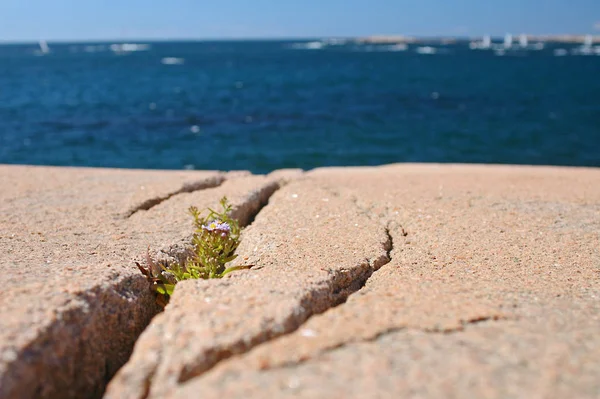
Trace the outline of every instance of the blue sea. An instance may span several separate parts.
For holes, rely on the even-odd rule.
[[[334,165],[376,165],[397,162],[457,162],[600,166],[600,55],[577,55],[577,45],[547,44],[543,50],[471,50],[467,41],[446,45],[409,44],[406,49],[402,46],[314,41],[234,41],[111,43],[47,43],[0,45],[0,163],[164,169],[245,169],[260,173],[280,168],[311,168]]]

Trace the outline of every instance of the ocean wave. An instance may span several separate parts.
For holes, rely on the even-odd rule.
[[[295,43],[289,46],[293,49],[310,50],[318,50],[323,49],[326,45],[326,44],[320,41],[315,41],[311,42]]]
[[[110,44],[110,50],[118,54],[150,50],[151,46],[148,44],[125,43],[124,43],[120,44]]]
[[[185,59],[184,58],[172,57],[165,57],[161,59],[161,63],[165,65],[181,65],[185,63]]]
[[[408,45],[403,43],[387,45],[374,45],[370,44],[366,45],[358,45],[353,48],[354,51],[369,52],[402,52],[408,50]]]

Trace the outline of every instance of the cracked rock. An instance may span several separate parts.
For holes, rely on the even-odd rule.
[[[138,341],[131,359],[110,383],[105,398],[160,398],[204,373],[222,360],[244,353],[261,343],[295,330],[308,318],[343,302],[352,291],[358,289],[371,273],[389,261],[387,253],[389,245],[385,227],[371,221],[367,216],[360,214],[347,198],[338,197],[323,201],[329,194],[316,183],[297,180],[289,184],[274,194],[250,227],[243,232],[238,259],[257,265],[250,271],[234,273],[221,280],[199,281],[187,281],[179,284],[164,313],[158,316]]]
[[[245,198],[261,199],[266,186],[272,192],[272,180],[259,176],[242,176],[238,173],[140,171],[12,166],[0,166],[0,250],[3,254],[0,263],[4,278],[0,310],[0,398],[100,398],[108,381],[129,357],[136,339],[159,310],[144,278],[136,269],[133,259],[143,259],[147,247],[157,248],[170,242],[184,242],[194,229],[186,209],[192,204],[201,208],[217,205],[222,195],[229,195],[235,205],[252,210],[246,203]],[[129,219],[117,216],[146,202],[150,198],[165,198],[146,211],[133,213]],[[230,177],[223,186],[199,190],[198,182],[219,181],[224,175]],[[195,184],[195,192],[173,195],[178,189]]]

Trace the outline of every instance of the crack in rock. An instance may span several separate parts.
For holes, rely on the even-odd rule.
[[[509,318],[496,316],[484,316],[469,320],[463,321],[459,327],[450,328],[441,330],[435,329],[419,328],[407,326],[392,326],[379,331],[371,335],[335,343],[335,344],[326,346],[310,356],[302,357],[289,361],[272,364],[266,363],[260,366],[260,371],[266,371],[287,368],[292,368],[297,367],[312,360],[325,355],[336,350],[358,344],[374,342],[383,337],[390,334],[398,333],[402,331],[419,331],[428,334],[436,334],[449,335],[462,332],[466,327],[493,321],[506,320]]]
[[[83,397],[96,398],[101,396],[107,383],[106,378],[113,375],[126,362],[130,355],[136,340],[158,310],[153,297],[147,287],[147,281],[141,276],[123,276],[109,285],[104,283],[76,294],[75,298],[64,305],[52,322],[37,334],[36,338],[15,355],[15,360],[7,369],[0,380],[0,398],[18,398],[33,397],[46,398],[59,397],[70,398]],[[114,332],[110,338],[103,335],[106,330]]]
[[[305,310],[303,314],[291,314],[283,323],[285,327],[282,331],[274,332],[268,332],[262,336],[256,336],[250,341],[239,341],[228,347],[211,353],[212,361],[187,367],[182,370],[178,378],[178,383],[182,384],[207,372],[223,361],[235,356],[243,355],[258,346],[280,337],[291,334],[301,328],[311,317],[325,312],[346,302],[351,295],[361,290],[373,273],[391,261],[391,252],[393,248],[393,240],[388,228],[385,228],[386,241],[381,244],[386,253],[373,260],[366,259],[360,266],[349,271],[345,270],[328,271],[332,275],[326,287],[309,291],[300,299],[300,308]],[[328,302],[319,300],[315,302],[315,298],[331,298]]]
[[[424,332],[431,333],[451,334],[463,331],[467,326],[479,324],[491,321],[495,321],[504,320],[514,319],[514,317],[510,317],[505,315],[493,315],[491,316],[478,316],[478,317],[466,320],[461,320],[461,326],[442,329],[418,329]]]
[[[234,219],[237,219],[241,228],[249,227],[255,218],[268,203],[271,196],[284,185],[281,181],[274,180],[257,189],[252,191],[244,198],[242,202],[235,205],[229,216]],[[176,243],[165,246],[151,255],[153,261],[167,265],[174,263],[185,264],[186,260],[193,254],[192,238],[193,234],[189,234],[188,236]]]
[[[259,189],[252,192],[248,195],[245,201],[234,208],[231,213],[230,217],[238,220],[240,227],[249,227],[257,216],[268,203],[272,195],[284,185],[279,181],[272,181]]]
[[[192,182],[185,183],[180,189],[165,195],[148,199],[130,209],[125,213],[124,218],[128,218],[140,211],[146,211],[175,196],[184,193],[189,193],[205,189],[219,187],[227,179],[224,173],[219,175]]]
[[[231,212],[230,217],[238,220],[241,228],[249,226],[264,207],[268,204],[270,197],[287,182],[280,179],[269,181],[269,182],[263,186],[249,193],[240,203],[236,204]],[[184,240],[184,243],[180,243],[161,249],[156,257],[158,262],[169,263],[175,261],[182,263],[190,256],[193,249],[191,246],[191,235]],[[150,396],[153,376],[155,375],[162,355],[162,351],[157,350],[158,359],[147,372],[144,382],[144,388],[140,398],[144,399]]]
[[[323,313],[342,304],[353,294],[359,291],[366,283],[372,274],[391,261],[390,254],[393,247],[391,236],[386,228],[386,241],[382,245],[386,253],[373,260],[365,259],[360,266],[350,271],[346,270],[330,271],[333,275],[326,286],[306,292],[300,300],[300,308],[305,311],[301,314],[291,314],[282,323],[284,327],[281,331],[265,331],[262,335],[258,335],[249,340],[240,340],[225,348],[216,348],[210,355],[211,361],[205,361],[201,363],[185,367],[180,373],[177,382],[182,384],[207,372],[223,361],[235,356],[243,355],[258,346],[280,337],[291,334],[297,330],[313,316]],[[315,301],[315,298],[331,298],[329,302],[321,300]]]
[[[382,245],[387,254],[379,258],[367,269],[354,276],[350,284],[346,286],[335,284],[335,279],[340,277],[338,275],[334,276],[334,285],[338,285],[340,294],[340,302],[334,302],[333,308],[345,302],[349,297],[351,295],[361,290],[374,273],[376,272],[382,267],[391,262],[391,253],[393,249],[393,240],[388,227],[385,228],[386,240]]]
[[[223,345],[214,345],[203,350],[202,355],[188,360],[174,377],[172,383],[183,384],[205,373],[226,359],[245,354],[257,346],[279,337],[292,333],[300,328],[310,317],[324,312],[345,302],[349,296],[361,290],[373,273],[392,260],[390,256],[393,246],[392,237],[388,227],[380,226],[386,234],[378,244],[384,251],[370,259],[364,259],[348,269],[328,270],[329,277],[311,289],[301,294],[297,301],[296,311],[291,312],[273,328],[266,328],[251,335],[242,336]],[[152,367],[148,367],[145,373],[140,373],[135,369],[127,370],[120,378],[117,389],[109,393],[108,397],[121,389],[126,388],[128,379],[142,377],[133,384],[145,388],[135,394],[138,398],[160,397],[171,383],[165,382],[165,387],[159,382],[153,383],[152,380],[157,378],[159,365],[154,358]],[[239,218],[241,226],[248,226],[268,204],[270,198],[283,184],[278,181],[270,184],[248,196],[248,200],[237,206],[232,213],[234,217]],[[177,259],[185,258],[185,249],[171,247],[163,250],[164,254]],[[159,358],[163,357],[163,348],[156,348]]]

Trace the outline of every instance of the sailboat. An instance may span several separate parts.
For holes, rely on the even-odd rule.
[[[489,35],[485,35],[483,39],[482,44],[483,48],[488,49],[491,47],[491,36]]]
[[[527,35],[523,34],[522,33],[519,37],[519,44],[521,48],[527,48],[528,46],[528,40]]]
[[[504,42],[504,48],[507,49],[512,48],[513,38],[512,34],[508,33],[505,35]]]
[[[42,56],[50,53],[50,49],[46,41],[44,40],[40,40],[38,44],[39,48],[33,52],[37,55]]]
[[[586,35],[584,38],[583,45],[580,46],[572,50],[573,55],[592,55],[594,54],[593,39],[594,39],[592,35]]]
[[[542,50],[544,47],[544,43],[540,42],[529,44],[528,37],[526,34],[521,34],[519,37],[519,45],[520,49],[525,50]]]
[[[474,41],[469,43],[469,45],[470,49],[475,50],[487,50],[491,48],[492,46],[491,36],[489,35],[485,35],[482,40],[483,41]]]

